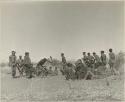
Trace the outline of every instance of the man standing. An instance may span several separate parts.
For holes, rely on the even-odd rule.
[[[9,66],[11,67],[12,73],[12,77],[15,78],[16,72],[16,57],[15,53],[17,52],[13,51],[12,50],[12,55],[9,56]]]
[[[93,51],[94,61],[94,67],[97,68],[99,67],[100,63],[100,59],[98,55],[94,52]]]
[[[63,76],[65,73],[67,61],[66,63],[66,57],[65,59],[64,53],[61,53],[62,60],[63,70]]]
[[[25,69],[26,75],[28,78],[32,78],[32,67],[33,67],[31,63],[31,60],[29,56],[29,52],[25,52],[24,61],[23,62]]]
[[[87,59],[86,52],[83,52],[83,60],[82,60],[86,66],[87,63]]]
[[[93,67],[94,61],[94,57],[90,55],[92,54],[88,53],[87,59],[87,63],[88,67],[94,68]]]
[[[114,73],[114,69],[115,59],[115,54],[114,54],[112,49],[109,49],[109,65],[112,72],[113,73]]]
[[[63,52],[62,54],[61,52],[62,62],[64,65],[68,62],[66,62],[66,59]]]
[[[68,69],[66,59],[64,55],[64,53],[61,53],[62,60],[62,64],[63,68],[61,71],[64,76],[65,74],[67,79],[68,74],[67,69],[68,71],[67,67]]]
[[[105,51],[101,51],[101,59],[100,57],[101,61],[101,64],[104,66],[106,66],[107,62],[106,61],[107,58],[105,53],[103,52]]]

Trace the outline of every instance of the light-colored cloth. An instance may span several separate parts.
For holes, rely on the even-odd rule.
[[[114,64],[115,62],[115,55],[112,51],[110,54],[109,52],[109,64]]]

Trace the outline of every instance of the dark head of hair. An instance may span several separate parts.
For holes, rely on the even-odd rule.
[[[90,53],[86,53],[89,55],[90,55]]]
[[[29,52],[25,52],[25,55],[29,55]]]
[[[13,50],[11,54],[14,55],[15,55],[16,52],[14,51]]]
[[[94,55],[97,53],[93,52],[93,56]]]
[[[12,53],[17,53],[14,51],[12,51]]]
[[[87,54],[85,53],[87,52],[83,52],[83,55]]]
[[[61,56],[64,56],[64,53],[61,53]]]
[[[102,55],[104,52],[105,51],[101,51]]]
[[[110,47],[109,52],[112,52],[112,49]]]

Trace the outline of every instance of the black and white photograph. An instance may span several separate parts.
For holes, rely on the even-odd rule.
[[[65,0],[60,0],[56,1],[50,0],[44,1],[46,0],[0,0],[0,91],[1,95],[0,98],[0,102],[125,102],[125,93],[124,84],[125,78],[124,74],[125,62],[125,48],[124,13],[124,1],[122,0],[107,1],[103,0],[93,1],[95,0],[83,0],[78,1],[72,0],[67,1]]]

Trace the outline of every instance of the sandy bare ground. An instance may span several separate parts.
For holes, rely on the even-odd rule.
[[[125,78],[120,79],[118,78],[115,79],[111,77],[108,80],[110,81],[110,85],[108,86],[107,87],[105,79],[89,80],[84,80],[66,81],[64,77],[62,75],[54,76],[49,76],[46,78],[36,78],[28,79],[24,77],[20,78],[16,78],[14,79],[11,77],[10,70],[5,70],[7,71],[1,71],[1,101],[4,102],[45,102],[49,101],[53,102],[58,101],[69,102],[76,101],[80,102],[97,101],[113,102],[117,101],[116,102],[124,101],[124,93],[123,95],[124,87],[124,83],[123,79]]]

